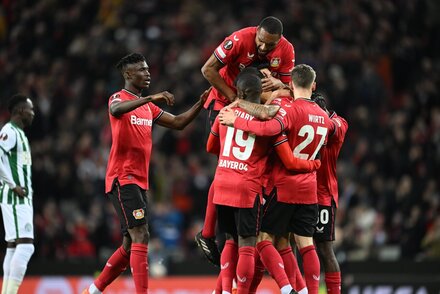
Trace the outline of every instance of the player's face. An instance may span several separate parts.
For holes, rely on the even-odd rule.
[[[35,115],[34,110],[33,104],[31,100],[29,99],[28,98],[26,102],[23,106],[21,115],[24,126],[29,126],[31,125]]]
[[[281,36],[276,34],[270,34],[263,29],[265,28],[259,28],[257,31],[255,40],[257,48],[257,51],[259,55],[265,55],[275,48],[281,38]]]
[[[149,68],[146,62],[142,61],[131,65],[126,69],[129,71],[129,76],[132,83],[136,88],[140,89],[149,88],[150,83],[151,79],[151,76],[149,72]]]

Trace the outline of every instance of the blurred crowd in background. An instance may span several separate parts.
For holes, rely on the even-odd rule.
[[[132,1],[114,0],[14,1],[2,0],[0,8],[0,126],[8,120],[6,101],[13,93],[22,92],[32,97],[36,110],[35,124],[27,131],[32,145],[36,249],[33,259],[60,260],[90,258],[105,259],[121,242],[119,222],[111,204],[104,194],[104,178],[111,139],[107,105],[109,96],[123,87],[123,79],[114,66],[121,57],[134,51],[146,55],[152,77],[151,87],[145,94],[168,90],[176,96],[176,107],[159,106],[176,115],[189,107],[209,85],[199,70],[216,47],[230,33],[243,27],[257,25],[264,16],[273,15],[283,20],[285,37],[295,45],[296,64],[308,63],[317,71],[318,90],[331,100],[331,108],[348,120],[349,130],[338,163],[340,200],[338,212],[336,250],[339,261],[412,259],[421,260],[440,258],[440,33],[439,2],[432,0],[387,1],[383,0],[329,0],[311,1],[289,0],[258,1],[242,0],[227,1],[165,0]],[[155,126],[153,154],[151,165],[150,258],[160,260],[201,257],[192,238],[202,228],[207,192],[215,170],[216,158],[206,153],[205,113],[203,113],[181,133]]]

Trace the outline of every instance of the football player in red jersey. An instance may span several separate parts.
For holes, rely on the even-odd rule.
[[[319,213],[318,223],[315,231],[314,238],[322,264],[324,268],[327,293],[332,294],[341,294],[341,275],[339,265],[333,250],[332,244],[335,239],[335,222],[336,212],[338,205],[338,187],[336,169],[337,159],[344,141],[345,136],[348,129],[348,124],[346,120],[335,112],[327,109],[326,99],[320,93],[314,93],[311,98],[329,115],[330,119],[339,126],[336,130],[328,139],[326,146],[320,150],[322,166],[317,172],[317,185]]]
[[[257,27],[247,27],[232,33],[218,46],[202,68],[202,72],[213,88],[204,106],[208,111],[209,129],[220,109],[236,99],[236,90],[233,83],[240,71],[254,64],[267,64],[270,73],[262,79],[262,88],[264,92],[275,90],[283,87],[290,82],[290,73],[294,66],[295,58],[294,47],[283,35],[283,26],[281,21],[271,15],[263,19]],[[212,200],[214,192],[212,184],[209,191],[204,226],[202,231],[196,235],[196,240],[208,259],[214,264],[219,265],[219,254],[215,240],[215,228],[216,218],[215,209]]]
[[[265,260],[266,255],[260,249],[263,245],[268,248],[272,247],[273,236],[283,235],[287,232],[293,232],[295,240],[303,259],[305,276],[308,293],[318,294],[320,270],[319,261],[313,241],[313,237],[318,217],[316,173],[298,174],[289,173],[282,165],[275,163],[273,174],[274,182],[276,189],[276,201],[267,208],[268,212],[272,209],[273,213],[268,213],[263,220],[262,228],[263,236],[262,241],[256,245],[264,264],[272,260]],[[335,131],[335,125],[318,105],[310,99],[312,92],[316,87],[315,79],[317,74],[309,65],[300,65],[295,67],[292,73],[291,87],[293,91],[294,101],[281,106],[275,118],[265,122],[253,121],[247,121],[237,116],[228,109],[224,109],[220,114],[220,122],[259,135],[275,135],[286,128],[289,144],[294,153],[295,157],[308,160],[314,159],[322,146],[326,142],[328,135]],[[281,238],[285,248],[276,247],[279,251],[290,247],[288,238]]]
[[[285,137],[256,137],[252,134],[226,126],[220,125],[218,119],[216,119],[211,130],[207,146],[207,151],[220,155],[214,181],[214,202],[217,206],[219,227],[220,231],[226,233],[228,238],[221,256],[221,274],[223,291],[231,292],[232,279],[237,276],[238,293],[247,293],[252,282],[254,267],[256,237],[259,233],[259,227],[261,222],[262,210],[261,206],[262,200],[261,194],[269,152],[273,147],[290,169],[307,172],[314,170],[316,166],[314,161],[300,160],[294,157]],[[238,95],[251,101],[259,102],[261,94],[261,79],[255,74],[250,74],[245,70],[239,74],[237,81]],[[286,275],[283,281],[278,281],[282,293],[290,293],[292,289]],[[236,108],[236,113],[247,120],[254,120],[252,116]],[[237,259],[237,242],[238,244],[238,262]],[[283,264],[280,258],[279,263]]]
[[[82,292],[93,294],[100,293],[130,265],[135,287],[137,293],[148,293],[148,264],[147,257],[149,236],[147,218],[148,220],[148,198],[146,192],[148,188],[148,175],[152,144],[152,127],[154,123],[168,128],[181,130],[193,120],[201,110],[210,90],[205,91],[191,108],[182,114],[175,116],[163,110],[151,102],[164,100],[169,104],[174,104],[174,96],[167,91],[152,95],[142,97],[142,90],[149,87],[151,78],[148,65],[144,56],[137,53],[132,53],[122,58],[117,65],[124,78],[125,84],[122,90],[112,95],[109,100],[109,116],[112,133],[112,144],[109,157],[106,175],[105,191],[112,202],[119,217],[123,236],[122,246],[117,249],[107,262],[102,272],[89,287]]]

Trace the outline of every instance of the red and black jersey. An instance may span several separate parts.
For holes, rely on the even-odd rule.
[[[273,76],[279,79],[286,84],[291,80],[290,75],[295,63],[295,54],[293,46],[286,38],[282,37],[276,47],[266,55],[262,57],[258,55],[255,39],[256,39],[257,27],[248,27],[233,33],[229,36],[215,49],[214,54],[217,59],[225,66],[220,69],[219,73],[229,87],[234,88],[233,84],[235,79],[241,70],[255,62],[268,64]],[[211,101],[215,100],[214,110],[219,110],[230,103],[215,87],[211,92],[204,106],[207,108]]]
[[[317,187],[318,203],[327,206],[331,206],[332,198],[337,206],[338,206],[338,186],[336,170],[337,159],[344,141],[346,133],[348,129],[348,124],[346,120],[335,113],[333,113],[330,117],[335,124],[336,128],[334,133],[328,139],[327,145],[321,149],[320,154],[321,166],[317,173]]]
[[[112,144],[108,161],[105,184],[105,189],[106,193],[111,192],[113,181],[117,178],[121,186],[128,184],[135,184],[144,189],[148,189],[148,178],[149,168],[152,146],[152,127],[154,122],[163,114],[163,110],[152,103],[148,103],[120,116],[116,117],[109,113],[110,123],[112,134]],[[109,108],[112,103],[139,99],[140,97],[127,90],[123,89],[110,97],[108,102]]]

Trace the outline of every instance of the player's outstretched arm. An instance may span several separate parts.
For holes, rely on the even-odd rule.
[[[234,90],[228,86],[222,77],[220,76],[219,71],[224,65],[216,58],[213,53],[203,66],[201,71],[206,80],[214,87],[225,97],[231,102],[236,99],[236,94]]]
[[[149,102],[155,102],[159,101],[164,100],[171,106],[174,102],[174,95],[166,91],[164,91],[159,93],[145,97],[140,98],[135,100],[123,101],[116,101],[111,103],[109,110],[111,115],[117,117],[133,110]]]
[[[321,160],[305,160],[294,157],[291,149],[287,141],[286,141],[275,147],[276,152],[286,168],[291,171],[303,172],[305,173],[314,171],[318,169],[321,165]]]
[[[172,129],[181,130],[185,128],[199,113],[202,108],[204,103],[210,92],[211,88],[204,91],[197,102],[188,110],[182,114],[176,115],[166,112],[165,111],[156,122],[160,125]]]
[[[281,106],[277,105],[266,105],[254,103],[241,99],[239,99],[236,105],[251,115],[261,120],[268,120],[274,117],[277,113]]]
[[[278,118],[271,119],[266,121],[247,120],[236,116],[233,110],[227,108],[223,108],[218,115],[220,124],[236,127],[234,128],[239,129],[253,133],[258,136],[273,136],[279,134],[283,131],[285,126],[283,124]]]

